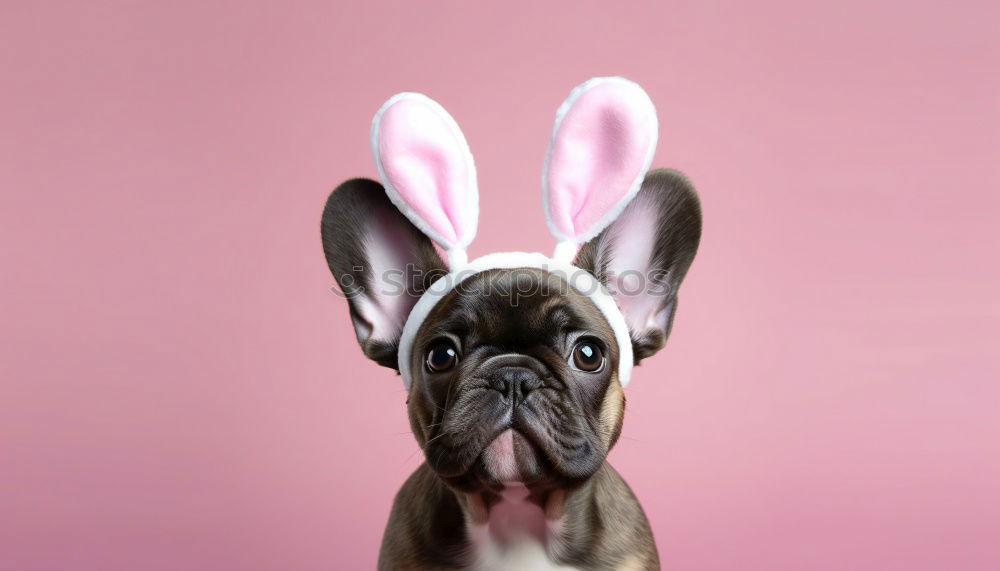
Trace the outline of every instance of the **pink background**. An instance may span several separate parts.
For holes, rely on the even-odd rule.
[[[681,168],[701,190],[705,216],[703,248],[683,289],[675,331],[667,349],[635,372],[624,436],[611,458],[646,506],[666,566],[682,570],[1000,569],[1000,304],[1000,229],[1000,37],[997,2],[701,2],[613,5],[608,2],[402,2],[393,7],[364,2],[6,2],[0,7],[2,311],[0,340],[0,567],[5,569],[304,570],[372,568],[392,494],[421,458],[406,424],[401,381],[362,358],[322,257],[317,224],[327,191],[347,177],[375,174],[367,144],[368,120],[382,101],[397,90],[421,90],[442,102],[460,122],[478,160],[484,217],[472,253],[550,247],[538,199],[542,157],[555,108],[573,86],[592,75],[622,74],[641,83],[658,106],[663,132],[655,165]]]

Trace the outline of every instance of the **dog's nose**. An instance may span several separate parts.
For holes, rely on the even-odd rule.
[[[539,388],[542,384],[541,380],[536,372],[530,368],[521,366],[504,366],[499,369],[496,374],[496,378],[500,381],[501,387],[501,391],[512,404],[516,408],[527,396],[530,392]]]

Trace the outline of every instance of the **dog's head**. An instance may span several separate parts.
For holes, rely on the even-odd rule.
[[[465,491],[496,489],[514,480],[540,489],[578,486],[599,468],[621,432],[625,398],[618,376],[619,347],[608,321],[590,298],[567,284],[566,276],[538,268],[489,269],[468,278],[438,302],[417,331],[410,350],[408,409],[413,432],[425,453],[428,465],[450,486]],[[344,183],[330,195],[322,219],[323,246],[329,266],[348,301],[357,338],[366,356],[383,365],[396,369],[402,326],[422,293],[449,270],[432,242],[393,205],[380,183],[358,178]],[[626,319],[636,362],[656,353],[666,342],[677,305],[677,290],[697,250],[701,231],[701,215],[697,196],[686,178],[672,170],[649,171],[637,195],[614,222],[580,248],[573,263],[605,285]]]

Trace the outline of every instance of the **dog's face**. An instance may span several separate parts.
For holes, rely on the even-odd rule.
[[[598,469],[619,434],[625,397],[617,378],[618,350],[610,326],[591,300],[566,284],[561,276],[538,269],[489,270],[470,278],[440,302],[416,336],[413,354],[413,384],[408,405],[413,432],[424,449],[430,467],[456,489],[500,488],[504,482],[518,481],[533,486],[567,487],[586,479]]]
[[[468,492],[497,489],[514,480],[539,489],[568,488],[581,484],[599,468],[621,432],[625,398],[618,376],[619,349],[607,320],[589,298],[568,285],[563,276],[538,269],[492,269],[470,277],[439,301],[418,331],[411,352],[411,384],[407,402],[411,426],[431,468],[451,487]],[[348,298],[356,335],[367,357],[396,369],[400,332],[420,293],[448,270],[429,240],[394,208],[377,182],[353,179],[335,190],[327,204],[322,222],[324,250],[338,284]],[[635,199],[609,228],[581,247],[574,264],[606,285],[628,322],[636,363],[664,346],[676,307],[676,292],[694,256],[701,232],[700,208],[695,193],[684,177],[672,171],[651,171]]]

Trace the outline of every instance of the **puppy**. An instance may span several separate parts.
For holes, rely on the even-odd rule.
[[[412,429],[426,460],[406,481],[396,496],[382,542],[378,569],[659,569],[659,559],[648,521],[628,485],[605,460],[622,429],[625,399],[618,367],[623,351],[608,321],[589,296],[567,285],[567,277],[539,267],[489,269],[472,275],[441,298],[419,326],[410,350],[407,409]],[[322,217],[322,241],[328,265],[347,299],[357,338],[366,356],[382,365],[399,370],[400,338],[408,316],[423,293],[450,270],[431,240],[396,208],[381,183],[357,178],[344,183],[330,195]],[[671,170],[653,170],[646,174],[637,193],[612,223],[580,247],[571,263],[609,289],[626,320],[634,362],[651,356],[665,345],[677,306],[677,290],[696,253],[701,233],[701,211],[695,191],[684,176]]]

